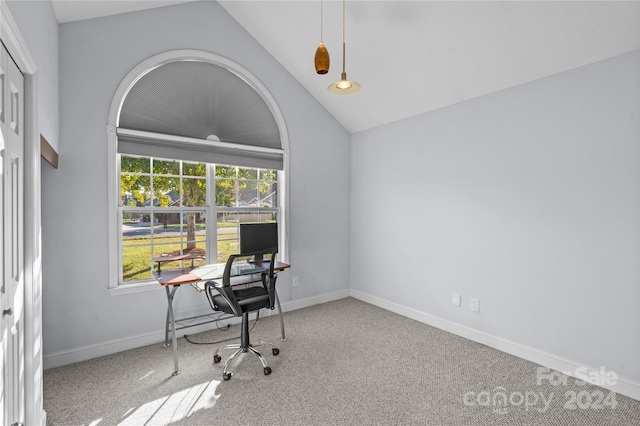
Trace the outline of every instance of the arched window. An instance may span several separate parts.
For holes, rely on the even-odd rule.
[[[286,207],[287,203],[286,171],[288,164],[288,138],[283,118],[273,98],[257,79],[245,69],[225,58],[207,52],[180,50],[154,56],[134,68],[121,83],[112,102],[107,130],[109,146],[110,270],[109,286],[113,294],[158,287],[151,275],[154,258],[170,255],[197,253],[203,257],[200,263],[223,263],[229,255],[238,251],[238,228],[240,223],[277,221],[279,225],[280,257],[287,261]],[[177,263],[165,267],[182,267]]]

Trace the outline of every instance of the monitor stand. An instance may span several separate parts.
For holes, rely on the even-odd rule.
[[[256,254],[258,255],[254,255],[254,258],[252,262],[255,263],[269,262],[270,260],[269,258],[265,259],[264,260],[263,254]]]

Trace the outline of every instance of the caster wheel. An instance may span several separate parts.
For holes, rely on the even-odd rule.
[[[220,356],[216,354],[217,355],[214,355],[213,359],[214,363],[219,363],[221,361],[221,357]]]
[[[270,367],[264,367],[264,374],[267,375],[271,374],[272,371]]]
[[[223,379],[226,381],[230,380],[231,376],[232,376],[231,373],[223,373]]]
[[[273,355],[276,356],[280,353],[279,349],[274,347],[272,350]]]

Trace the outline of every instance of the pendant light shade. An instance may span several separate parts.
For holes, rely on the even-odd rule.
[[[361,88],[360,84],[354,81],[347,80],[346,73],[342,73],[342,77],[340,81],[332,84],[328,87],[328,91],[333,94],[340,95],[345,95],[357,93]]]
[[[340,95],[345,95],[357,93],[361,88],[360,84],[354,81],[347,80],[347,75],[344,69],[344,64],[343,66],[343,71],[341,75],[341,80],[330,85],[329,85],[327,89],[330,93]],[[344,63],[344,57],[345,47],[343,43],[343,65]]]
[[[316,49],[314,61],[317,74],[323,75],[328,73],[330,66],[330,57],[328,51],[325,46],[323,42],[323,4],[322,0],[321,1],[321,8],[320,31],[321,35],[320,39],[320,43]]]
[[[345,25],[345,8],[346,0],[343,0],[342,21],[343,56],[342,54],[343,64],[341,78],[341,80],[328,86],[327,90],[333,94],[344,95],[357,93],[360,90],[361,86],[356,82],[348,80],[347,77],[345,65],[346,59]]]
[[[328,51],[322,41],[321,41],[316,50],[315,55],[315,67],[317,74],[323,75],[328,73],[330,66],[330,59]]]

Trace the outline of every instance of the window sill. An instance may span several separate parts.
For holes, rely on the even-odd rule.
[[[163,288],[157,281],[147,281],[149,282],[144,282],[132,284],[122,284],[117,286],[113,288],[109,288],[109,292],[112,296],[119,295],[160,290]]]

